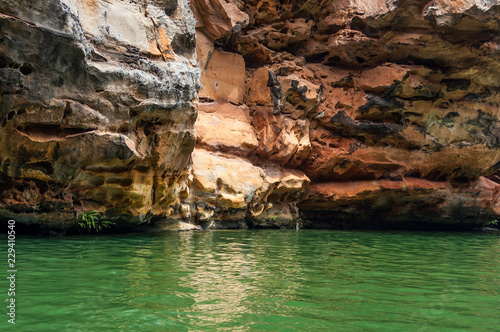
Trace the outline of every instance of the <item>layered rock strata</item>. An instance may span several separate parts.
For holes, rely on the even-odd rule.
[[[193,0],[189,3],[175,0],[116,1],[84,0],[52,0],[47,2],[3,0],[0,4],[0,117],[0,216],[60,229],[71,227],[82,212],[96,210],[119,225],[142,224],[171,225],[173,219],[212,228],[279,227],[423,227],[441,225],[451,228],[477,226],[497,218],[500,211],[499,91],[500,87],[500,2],[472,0],[398,1],[393,0],[355,1]]]
[[[203,87],[200,93],[200,114],[196,124],[198,135],[193,161],[193,173],[200,216],[197,220],[204,220],[208,204],[211,218],[245,220],[254,226],[365,227],[426,227],[432,225],[480,225],[495,218],[500,211],[498,171],[500,159],[499,141],[500,7],[497,1],[278,1],[239,1],[196,0],[197,34],[197,53],[201,66]],[[270,188],[267,179],[272,173],[266,169],[278,169],[282,172],[292,172],[303,184],[289,186],[285,195],[279,192],[280,183]]]
[[[156,215],[164,215],[189,192],[188,181],[190,156],[195,142],[194,122],[196,118],[200,71],[196,66],[194,18],[186,2],[181,0],[147,1],[52,0],[46,1],[16,0],[1,0],[0,5],[0,120],[0,215],[4,218],[12,218],[20,223],[37,224],[56,230],[72,227],[82,212],[98,211],[107,219],[116,221],[120,225],[144,223]]]

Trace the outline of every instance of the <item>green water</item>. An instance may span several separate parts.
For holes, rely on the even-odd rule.
[[[209,231],[185,233],[90,237],[46,238],[18,238],[16,244],[17,263],[16,298],[16,327],[7,323],[6,308],[1,315],[0,330],[33,331],[368,331],[500,331],[500,237],[494,234],[459,233],[360,232],[271,230],[267,231]],[[2,293],[6,294],[8,288],[3,277]],[[6,251],[5,235],[2,235],[2,250]]]

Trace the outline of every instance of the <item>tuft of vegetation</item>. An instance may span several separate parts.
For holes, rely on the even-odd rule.
[[[96,211],[91,211],[89,212],[83,212],[81,218],[78,223],[79,228],[86,231],[91,232],[99,232],[105,228],[109,228],[116,224],[112,222],[107,220],[100,220],[101,214]]]
[[[492,221],[485,223],[483,226],[487,227],[496,226],[498,225],[498,220],[492,220]]]

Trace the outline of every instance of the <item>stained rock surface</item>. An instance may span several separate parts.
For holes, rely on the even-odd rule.
[[[500,7],[498,1],[307,1],[209,1],[195,0],[194,4],[197,20],[197,53],[205,86],[200,93],[200,114],[196,123],[198,136],[193,161],[193,179],[198,223],[210,219],[214,228],[218,225],[242,227],[241,220],[254,227],[399,227],[403,228],[436,226],[453,227],[480,225],[496,218],[500,205],[498,200],[500,153],[499,93],[500,83]]]
[[[51,0],[47,1],[1,0],[0,5],[0,216],[55,229],[70,228],[81,213],[95,210],[121,225],[153,224],[162,225],[177,220],[210,228],[282,227],[365,227],[473,227],[498,218],[500,183],[500,1],[461,0],[411,1],[276,0],[157,0]]]
[[[44,1],[18,0],[1,0],[0,5],[0,214],[3,218],[12,218],[21,223],[38,224],[51,229],[65,229],[71,227],[82,212],[99,211],[107,219],[118,221],[119,225],[146,223],[155,215],[163,215],[188,192],[187,179],[191,152],[195,143],[194,122],[196,118],[200,70],[196,67],[194,18],[186,2],[177,0],[151,1],[48,0]]]

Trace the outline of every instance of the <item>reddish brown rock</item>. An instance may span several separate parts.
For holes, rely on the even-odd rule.
[[[229,152],[235,155],[247,156],[253,152],[258,146],[258,140],[254,129],[251,123],[251,119],[247,106],[237,106],[227,103],[222,104],[215,102],[213,103],[200,103],[199,108],[198,117],[195,126],[197,137],[197,145],[213,150]]]
[[[245,90],[245,64],[242,56],[237,54],[226,52],[213,51],[207,63],[206,68],[201,77],[202,88],[200,92],[200,98],[211,100],[219,100],[231,102],[237,104],[242,104]]]
[[[271,88],[269,82],[272,77],[270,71],[266,67],[262,67],[253,73],[247,82],[246,89],[246,98],[245,102],[249,105],[270,106],[274,106],[274,102],[272,98]]]
[[[212,42],[233,32],[237,32],[248,24],[249,18],[247,14],[241,11],[236,4],[231,1],[213,0],[195,0],[195,5],[197,16],[197,27],[204,31],[210,38]]]
[[[252,118],[252,123],[256,131],[259,142],[257,153],[262,157],[280,165],[289,165],[293,167],[297,167],[302,163],[309,152],[310,147],[309,136],[309,125],[308,120],[293,120],[283,115],[273,115],[269,109],[262,108],[254,111]]]
[[[302,214],[311,219],[311,227],[317,218],[323,226],[342,227],[359,218],[363,227],[381,226],[385,217],[393,227],[409,227],[442,223],[479,224],[496,216],[496,204],[487,200],[495,195],[497,185],[483,177],[495,180],[500,159],[499,90],[498,43],[499,5],[470,0],[459,2],[445,0],[433,3],[402,3],[381,0],[374,2],[255,2],[247,3],[244,9],[250,18],[248,25],[229,39],[219,40],[216,45],[243,56],[246,69],[245,104],[250,108],[251,122],[258,139],[258,146],[253,155],[247,154],[252,163],[261,167],[282,167],[300,169],[312,180],[311,186],[301,191],[309,194],[285,198],[285,204],[271,194],[272,207],[252,203],[249,209],[251,216],[264,213],[263,221],[250,217],[256,227],[273,227],[272,218],[281,220],[273,225],[279,227]],[[296,203],[300,211],[292,213],[291,203]],[[288,218],[280,219],[278,212],[285,212]]]
[[[303,208],[305,217],[315,221],[311,227],[323,227],[346,228],[354,227],[375,228],[420,228],[440,224],[445,228],[453,228],[457,229],[477,226],[477,217],[483,214],[490,215],[497,213],[498,209],[498,184],[481,177],[471,186],[464,188],[458,188],[446,182],[433,182],[420,179],[407,178],[403,181],[382,180],[332,183],[323,183],[310,186],[310,196],[299,204],[299,208]]]

